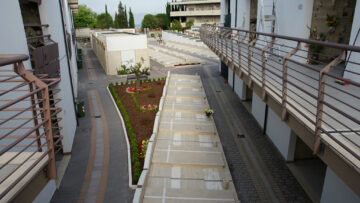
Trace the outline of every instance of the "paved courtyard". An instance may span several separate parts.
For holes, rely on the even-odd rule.
[[[245,202],[310,202],[309,198],[288,169],[285,162],[277,150],[262,132],[260,127],[235,94],[230,86],[224,83],[224,79],[218,73],[218,61],[200,54],[181,51],[185,54],[189,54],[202,60],[203,64],[199,65],[179,67],[166,67],[155,61],[151,61],[152,70],[150,78],[164,77],[169,69],[173,73],[197,75],[201,77],[210,107],[215,110],[214,119],[224,151],[239,200]],[[93,202],[97,201],[104,202],[131,202],[134,191],[128,188],[127,154],[126,145],[120,122],[106,89],[109,82],[118,82],[122,81],[116,76],[106,76],[91,48],[83,50],[86,67],[79,71],[79,92],[78,99],[85,101],[86,111],[86,116],[80,119],[80,125],[77,130],[74,142],[72,155],[63,179],[51,202]]]

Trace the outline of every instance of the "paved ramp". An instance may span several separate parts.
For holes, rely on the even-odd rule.
[[[181,75],[171,74],[165,99],[163,111],[161,115],[158,134],[156,138],[154,151],[152,156],[151,165],[146,183],[143,187],[144,191],[144,195],[143,202],[237,202],[237,196],[223,151],[213,119],[208,119],[204,113],[204,109],[209,107],[203,87],[199,76]]]

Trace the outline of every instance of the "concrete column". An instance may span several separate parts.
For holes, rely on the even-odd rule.
[[[262,128],[264,128],[265,112],[266,104],[262,101],[260,97],[258,97],[254,92],[252,100],[252,113],[254,117],[257,121],[261,127]]]
[[[233,86],[233,74],[234,74],[232,70],[229,68],[228,69],[228,83],[232,88]]]
[[[241,100],[245,100],[246,94],[245,95],[246,91],[245,93],[246,89],[246,86],[242,80],[236,75],[235,76],[235,82],[234,80],[235,89],[234,87],[235,92],[237,95]]]
[[[355,203],[360,202],[360,197],[355,194],[329,167],[327,167],[321,198],[321,203],[339,203],[337,202]]]
[[[268,110],[267,122],[266,133],[277,148],[283,157],[286,161],[293,161],[294,159],[294,155],[296,144],[296,134],[292,133],[291,129],[287,124],[283,122],[279,116],[270,108]],[[254,102],[253,104],[253,110],[254,108]],[[254,97],[255,99],[255,95],[254,93]]]

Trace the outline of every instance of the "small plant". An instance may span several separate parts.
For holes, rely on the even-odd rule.
[[[128,81],[126,81],[125,84],[128,85]]]
[[[132,86],[134,82],[132,81],[130,83]]]
[[[161,81],[161,78],[158,78],[158,81]]]
[[[124,85],[124,83],[122,82],[119,84]]]
[[[144,157],[145,159],[147,147],[149,142],[149,140],[142,140],[140,143],[139,148],[140,148],[139,152],[140,150],[140,154],[139,157],[143,159]]]
[[[336,27],[338,24],[338,17],[334,15],[328,15],[327,13],[327,16],[325,24],[331,27]]]
[[[156,79],[154,77],[152,81],[155,82],[156,82]]]
[[[211,109],[207,108],[206,110],[205,108],[205,114],[208,118],[212,117],[210,116],[215,112]]]
[[[117,87],[119,84],[117,81],[116,83],[115,83]]]

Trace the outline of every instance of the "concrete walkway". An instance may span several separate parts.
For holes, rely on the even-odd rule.
[[[235,189],[227,163],[224,155],[215,124],[212,118],[208,119],[204,113],[204,109],[209,107],[204,90],[199,76],[184,75],[172,74],[170,78],[163,109],[160,120],[159,132],[157,136],[148,179],[144,187],[144,202],[209,202],[235,202],[238,200]]]

